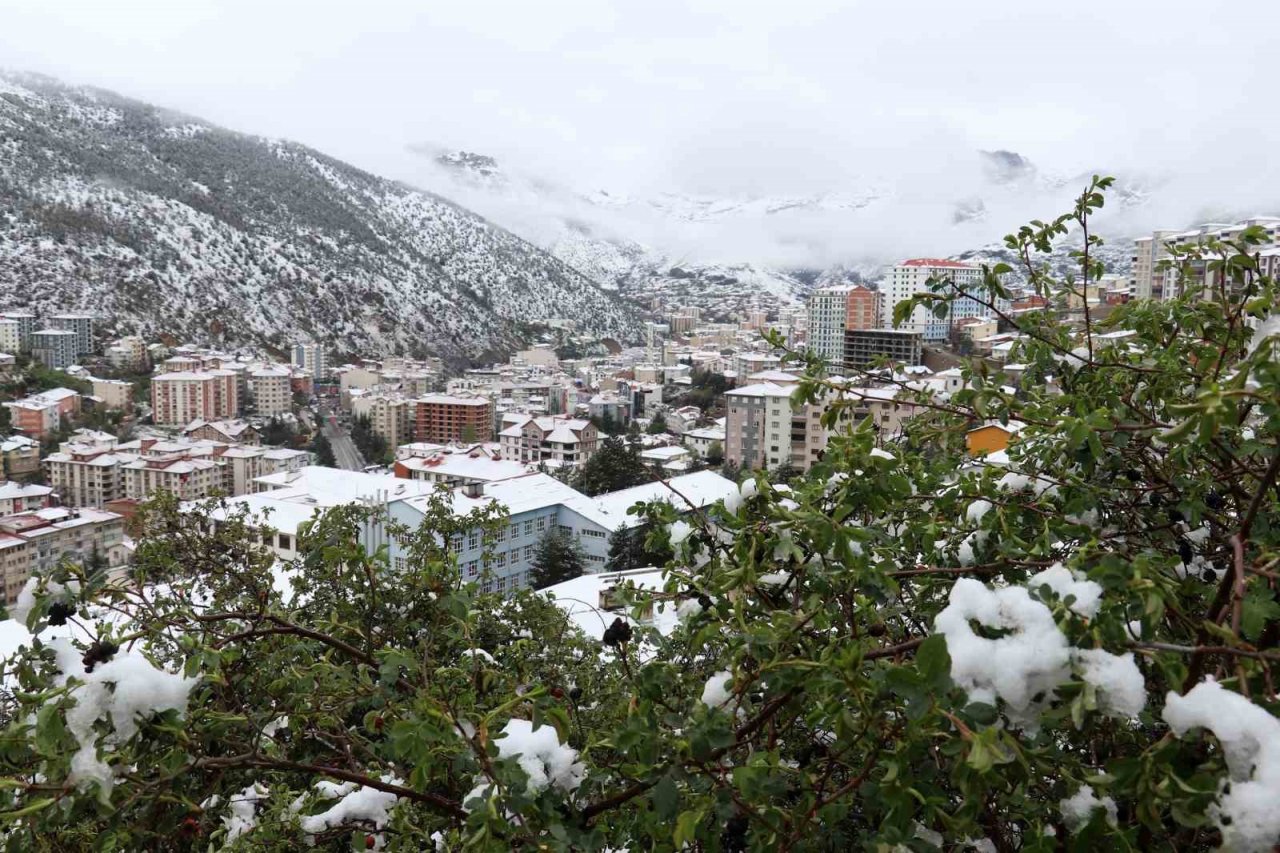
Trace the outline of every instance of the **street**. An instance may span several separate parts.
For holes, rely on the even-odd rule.
[[[360,454],[350,437],[338,424],[335,416],[322,409],[320,415],[321,422],[323,423],[322,432],[329,441],[338,467],[342,469],[357,471],[361,470],[366,466]]]

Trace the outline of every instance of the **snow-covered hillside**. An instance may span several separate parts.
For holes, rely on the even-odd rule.
[[[342,352],[437,354],[455,362],[516,347],[549,318],[569,318],[588,333],[635,340],[640,315],[633,305],[598,288],[591,278],[508,231],[444,199],[356,169],[298,144],[246,136],[102,91],[68,88],[46,77],[0,75],[0,307],[93,310],[121,332],[169,333],[180,339],[284,345],[297,338],[321,341]]]

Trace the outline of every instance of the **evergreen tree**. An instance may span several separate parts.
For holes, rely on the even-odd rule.
[[[579,470],[575,479],[576,488],[588,495],[593,496],[649,482],[651,477],[639,454],[639,445],[633,442],[625,442],[619,437],[611,436],[602,440],[596,451]]]
[[[668,425],[665,416],[662,412],[658,412],[651,421],[647,429],[647,433],[651,435],[657,435],[662,434],[668,431]]]
[[[609,543],[609,552],[606,564],[607,571],[625,571],[644,568],[665,566],[673,556],[669,547],[664,544],[651,548],[646,544],[653,526],[647,522],[631,528],[620,528],[611,535]]]
[[[581,576],[586,571],[586,559],[580,547],[566,530],[554,525],[541,539],[531,564],[530,585],[535,589],[542,589]]]
[[[317,432],[311,446],[311,450],[315,455],[317,465],[323,467],[337,468],[337,462],[330,442],[323,432]]]

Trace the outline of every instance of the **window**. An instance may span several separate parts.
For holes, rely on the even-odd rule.
[[[407,559],[401,555],[394,558],[394,565],[397,571],[403,572],[406,568],[407,564]]]
[[[507,587],[507,577],[499,577],[496,582],[497,584],[497,592],[505,592]]]
[[[504,526],[498,530],[495,537],[495,541],[499,543],[505,542],[507,535],[507,528],[508,527]]]
[[[546,516],[541,516],[537,518],[537,530],[541,532],[545,531],[547,522]]]
[[[292,538],[290,535],[281,533],[278,538],[279,547],[283,550],[292,550]]]
[[[524,520],[523,527],[523,534],[526,536],[532,535],[533,531],[533,523],[532,519]]]
[[[456,553],[462,551],[463,539],[462,534],[459,533],[454,535],[450,538],[449,547],[452,552]]]
[[[601,531],[586,529],[582,529],[581,534],[588,537],[603,539],[607,537],[607,534]]]
[[[513,566],[517,565],[520,561],[520,548],[515,548],[508,552],[509,559],[509,563]]]
[[[464,566],[464,573],[467,578],[475,578],[479,573],[479,567],[480,565],[478,560],[473,560],[465,563]]]
[[[533,545],[526,545],[524,548],[524,559],[528,561],[533,559],[535,549]]]
[[[479,546],[480,536],[479,530],[472,530],[468,535],[468,550],[474,550]]]
[[[497,568],[505,567],[507,560],[507,555],[505,552],[497,553],[494,559],[495,565]]]

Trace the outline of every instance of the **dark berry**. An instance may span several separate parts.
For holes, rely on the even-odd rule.
[[[582,698],[583,692],[582,687],[574,686],[569,691],[568,695],[571,700],[576,703]]]
[[[1212,568],[1207,568],[1202,573],[1201,578],[1206,582],[1212,582],[1216,580],[1216,575]]]
[[[1150,505],[1157,508],[1163,505],[1165,501],[1163,496],[1157,492],[1152,492],[1149,499]]]
[[[1177,523],[1185,520],[1185,516],[1180,510],[1175,507],[1171,507],[1166,514],[1171,523]]]
[[[631,640],[633,636],[633,631],[630,625],[621,618],[615,618],[614,622],[604,631],[603,640],[604,644],[610,646],[618,646]]]
[[[561,687],[557,686],[551,688],[550,695],[554,698],[559,699],[563,699],[565,695],[564,691]]]
[[[700,594],[697,598],[699,605],[705,610],[711,610],[713,603],[710,597],[705,594]]]
[[[365,849],[374,849],[376,845],[376,838],[371,834],[365,836]]]
[[[55,626],[65,625],[69,617],[73,616],[75,611],[74,607],[63,602],[55,602],[50,607],[48,613],[48,621],[50,625]]]
[[[747,848],[748,820],[742,816],[735,816],[727,821],[721,835],[721,848],[728,853],[743,853]]]
[[[1216,511],[1222,510],[1225,505],[1225,501],[1219,493],[1210,491],[1212,492],[1207,493],[1204,500],[1207,507]]]
[[[82,663],[87,673],[91,673],[97,664],[108,662],[118,650],[118,646],[110,641],[103,641],[92,644],[82,657]]]
[[[877,637],[883,636],[886,633],[887,629],[884,623],[878,623],[873,624],[868,627],[867,632],[870,636]]]
[[[1184,539],[1179,541],[1178,548],[1179,557],[1184,565],[1189,564],[1193,557],[1193,550],[1191,544]]]

